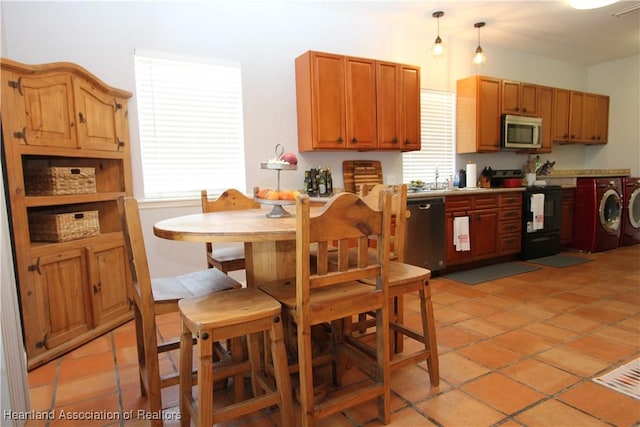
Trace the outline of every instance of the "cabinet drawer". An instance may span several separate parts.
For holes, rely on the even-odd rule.
[[[483,195],[479,196],[475,196],[473,199],[473,209],[487,209],[494,208],[498,207],[498,196],[496,195],[490,196],[492,195]]]
[[[510,221],[500,222],[499,227],[499,234],[501,235],[513,233],[520,233],[521,231],[521,223],[518,219],[518,221]]]
[[[506,208],[500,209],[500,215],[499,217],[500,221],[518,220],[520,219],[522,215],[522,211],[521,207],[516,207],[518,208]]]
[[[465,211],[471,209],[471,197],[461,197],[455,196],[453,197],[446,197],[445,202],[446,212],[459,211]]]
[[[521,207],[522,203],[522,195],[519,193],[512,193],[508,194],[503,194],[499,196],[500,204],[501,207],[514,206]]]
[[[521,250],[521,237],[520,232],[516,234],[512,234],[501,236],[499,239],[499,250],[501,255],[509,254],[514,253],[519,253]]]

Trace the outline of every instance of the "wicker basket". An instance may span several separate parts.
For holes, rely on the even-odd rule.
[[[34,214],[29,217],[29,221],[30,237],[32,241],[61,242],[95,236],[100,234],[98,211],[81,211],[76,212],[57,214]]]
[[[95,168],[83,167],[46,167],[48,168],[30,170],[26,172],[25,181],[25,185],[26,195],[31,196],[66,195],[81,194],[91,194],[96,193],[96,187]]]

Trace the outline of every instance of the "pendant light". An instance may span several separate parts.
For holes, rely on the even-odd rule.
[[[474,24],[474,28],[478,28],[478,45],[476,49],[475,54],[472,61],[474,65],[484,65],[486,62],[486,56],[483,50],[480,45],[480,28],[484,27],[485,26],[485,22],[478,22]]]
[[[437,11],[433,12],[432,16],[437,19],[437,36],[432,47],[432,53],[434,57],[440,57],[444,55],[445,47],[441,38],[439,34],[439,19],[444,15],[444,11]]]

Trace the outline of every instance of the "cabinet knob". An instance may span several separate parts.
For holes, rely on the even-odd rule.
[[[411,144],[411,141],[409,139],[405,139],[404,144],[407,145]]]
[[[344,141],[342,137],[340,137],[342,136],[338,137],[337,142],[339,143],[343,143],[343,141]]]
[[[397,138],[395,136],[392,141],[393,144],[397,144],[399,142]]]
[[[359,140],[355,137],[353,137],[351,141],[351,143],[356,144],[358,141]]]

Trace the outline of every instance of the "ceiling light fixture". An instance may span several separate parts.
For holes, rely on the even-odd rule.
[[[569,5],[573,8],[582,10],[587,9],[593,9],[603,7],[617,2],[619,0],[568,0]]]
[[[473,64],[478,65],[484,65],[486,62],[486,56],[483,51],[483,50],[480,45],[480,28],[484,27],[485,26],[485,22],[478,22],[474,24],[474,28],[478,28],[478,45],[476,49],[475,54],[473,58]]]
[[[432,47],[432,52],[435,57],[439,57],[443,56],[445,47],[439,33],[439,19],[444,15],[444,11],[437,11],[433,12],[432,16],[437,19],[437,36]]]

